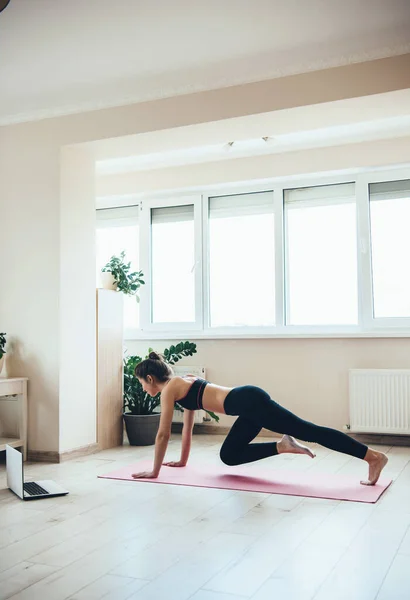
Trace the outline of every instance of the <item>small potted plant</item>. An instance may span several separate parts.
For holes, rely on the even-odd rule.
[[[122,292],[127,295],[136,297],[137,303],[139,300],[138,291],[141,285],[145,284],[142,271],[131,272],[131,263],[125,261],[125,253],[123,250],[118,257],[113,255],[106,265],[102,268],[101,277],[103,286],[108,289],[113,289]]]
[[[6,338],[7,333],[0,333],[0,373],[1,373],[4,365],[6,350],[5,352]]]
[[[138,356],[128,356],[124,358],[124,400],[123,404],[124,408],[123,416],[130,445],[151,445],[155,443],[155,439],[158,429],[160,417],[160,393],[153,398],[144,392],[141,384],[134,374],[136,365],[144,359]],[[163,355],[165,360],[168,364],[173,365],[184,357],[191,356],[197,352],[195,343],[187,341],[170,346],[163,351]],[[218,421],[219,417],[210,411],[208,414],[213,418]],[[176,404],[175,408],[182,411],[183,409]],[[151,347],[148,352],[152,351]]]

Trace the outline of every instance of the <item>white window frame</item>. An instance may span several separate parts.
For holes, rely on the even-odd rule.
[[[288,274],[286,271],[286,264],[288,264],[288,258],[286,254],[288,247],[285,241],[284,203],[285,205],[284,190],[291,189],[309,187],[317,187],[350,183],[355,183],[357,179],[356,175],[350,171],[342,174],[328,175],[319,177],[311,176],[303,178],[298,178],[284,179],[284,183],[278,191],[280,194],[281,211],[282,210],[280,226],[282,229],[281,249],[282,257],[282,283],[283,309],[281,325],[276,328],[274,337],[327,337],[331,338],[336,337],[350,337],[360,334],[362,330],[360,323],[360,301],[358,301],[358,325],[295,325],[285,324],[287,299],[286,292],[289,288]],[[357,273],[358,279],[358,296],[360,296],[360,270],[358,265]],[[280,250],[277,249],[277,256]]]
[[[285,217],[285,192],[289,190],[294,190],[308,188],[314,189],[319,187],[323,188],[331,186],[345,185],[351,184],[355,187],[355,192],[353,196],[355,202],[356,212],[356,240],[357,238],[357,222],[358,218],[357,211],[357,199],[355,181],[352,179],[333,184],[326,184],[302,186],[300,185],[282,189],[282,207],[283,241],[282,241],[284,256],[284,278],[283,276],[284,287],[283,291],[284,297],[284,312],[282,324],[285,330],[305,331],[307,332],[313,330],[319,332],[331,330],[341,332],[348,330],[355,330],[359,331],[360,323],[360,316],[359,289],[360,282],[358,261],[357,264],[357,308],[358,324],[342,325],[331,324],[327,325],[292,325],[286,323],[286,317],[290,312],[290,295],[289,264],[289,245],[287,237],[287,225]],[[326,200],[332,201],[332,197],[330,196]]]
[[[195,256],[198,261],[196,271],[196,323],[150,323],[151,290],[148,284],[141,289],[140,324],[141,328],[137,331],[130,330],[125,332],[126,339],[175,339],[176,335],[188,335],[193,339],[308,338],[401,337],[410,337],[410,318],[374,318],[372,289],[369,184],[410,179],[410,165],[385,168],[347,170],[343,172],[276,178],[254,183],[250,182],[177,191],[171,195],[142,196],[140,202],[140,268],[149,283],[150,279],[150,243],[149,208],[194,204],[195,236]],[[284,276],[284,222],[283,218],[284,200],[283,190],[298,187],[310,187],[354,182],[356,186],[358,306],[358,326],[300,326],[284,325],[285,311]],[[276,327],[226,327],[210,328],[209,323],[209,270],[208,209],[210,197],[248,193],[273,190],[275,218]]]
[[[410,180],[410,168],[405,171],[394,172],[387,172],[390,177],[381,179],[379,173],[372,173],[363,178],[363,186],[366,186],[368,213],[367,221],[368,233],[368,244],[366,254],[368,258],[368,263],[366,264],[368,277],[367,278],[365,291],[368,303],[366,315],[367,321],[367,327],[373,331],[384,330],[389,329],[389,331],[410,329],[410,317],[399,317],[395,318],[381,317],[376,318],[373,314],[373,289],[371,245],[370,196],[370,184],[375,183],[390,182],[406,180]]]
[[[108,229],[130,225],[138,225],[138,247],[141,248],[140,235],[141,226],[140,219],[140,202],[136,202],[129,205],[117,205],[113,204],[110,206],[97,206],[96,211],[96,222],[95,220],[96,229]],[[124,330],[124,337],[127,339],[137,339],[140,328],[133,328],[129,327]],[[139,292],[139,296],[144,293],[144,286],[141,286]],[[107,214],[107,218],[100,218],[103,213]],[[138,270],[140,270],[139,265],[133,265]],[[139,305],[139,316],[138,314],[139,321],[141,315]],[[129,216],[119,216],[125,214],[129,213]]]
[[[190,331],[194,330],[203,331],[203,310],[202,239],[201,217],[202,209],[202,194],[186,196],[180,195],[171,197],[167,199],[151,199],[141,201],[140,206],[141,223],[140,240],[140,267],[146,278],[146,288],[141,296],[140,313],[140,330],[141,334],[148,333]],[[194,244],[195,263],[193,266],[195,270],[195,322],[166,322],[152,323],[152,243],[151,210],[157,208],[168,208],[187,205],[194,205]]]
[[[209,193],[203,197],[202,226],[203,224],[203,256],[204,260],[203,267],[204,313],[203,324],[204,322],[203,333],[206,335],[216,334],[222,336],[240,332],[247,333],[252,332],[253,335],[260,335],[276,331],[275,327],[262,326],[256,327],[255,326],[249,327],[225,326],[211,327],[210,322],[210,255],[209,232],[210,225],[209,212],[209,203],[211,198],[242,194],[241,195],[251,194],[262,191],[272,194],[272,201],[274,212],[276,209],[274,191],[271,187],[261,190],[250,187],[245,187],[239,192],[229,193],[225,190],[220,190],[220,192]],[[275,227],[275,237],[278,230],[276,212],[274,213]],[[278,308],[278,300],[276,297],[275,316],[277,320]],[[276,287],[278,276],[276,271],[277,263],[276,259],[275,268],[276,278],[275,285]],[[274,247],[277,249],[277,242]]]

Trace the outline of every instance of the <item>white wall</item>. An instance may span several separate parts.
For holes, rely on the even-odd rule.
[[[198,340],[187,338],[197,344],[198,353],[177,363],[183,365],[198,365],[206,367],[208,380],[226,386],[234,386],[250,384],[259,386],[268,391],[272,398],[303,418],[341,430],[348,421],[348,368],[410,368],[410,339],[284,339]],[[149,347],[161,351],[186,337],[168,341],[127,341],[125,345],[129,353],[145,356]],[[223,416],[220,425],[228,425],[233,421],[233,417]]]
[[[23,375],[29,377],[29,444],[31,448],[52,451],[58,449],[58,430],[59,340],[59,171],[59,154],[53,146],[33,136],[26,135],[25,128],[13,130],[5,128],[0,130],[0,218],[1,246],[0,329],[7,332],[11,345],[8,366],[9,375]]]
[[[25,375],[29,377],[29,449],[37,451],[60,452],[59,413],[61,407],[63,424],[61,449],[66,450],[95,441],[95,395],[93,391],[95,372],[83,367],[80,361],[70,361],[70,385],[68,397],[83,399],[72,406],[72,418],[67,419],[69,398],[59,398],[60,382],[65,386],[67,371],[62,360],[81,342],[79,328],[74,329],[74,336],[67,333],[68,324],[72,322],[74,311],[80,310],[95,322],[95,305],[89,308],[90,295],[88,290],[83,297],[75,293],[75,305],[72,312],[67,309],[72,293],[61,282],[65,263],[71,271],[72,263],[66,261],[69,248],[75,249],[77,241],[75,234],[70,239],[65,228],[66,215],[70,213],[70,194],[60,196],[60,153],[63,146],[216,120],[341,99],[385,92],[410,87],[410,55],[391,58],[225,89],[35,122],[8,126],[0,128],[0,213],[2,257],[1,261],[0,328],[8,333],[14,347],[9,364],[10,375]],[[88,254],[78,266],[78,281],[83,283],[90,266],[90,247],[84,242],[86,234],[92,239],[94,234],[90,213],[92,206],[89,194],[81,190],[81,199],[73,204],[78,222],[82,221],[80,247]],[[76,429],[81,419],[86,424],[78,439]],[[60,319],[60,305],[62,318],[69,313],[69,320],[64,328]],[[87,347],[91,336],[91,326],[87,331]],[[89,397],[83,398],[84,390],[88,390]],[[394,347],[401,348],[401,341]]]

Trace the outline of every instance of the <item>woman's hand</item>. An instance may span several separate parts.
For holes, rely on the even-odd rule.
[[[132,476],[134,479],[143,478],[151,478],[153,479],[158,477],[158,474],[156,474],[152,471],[149,472],[147,471],[143,472],[141,472],[132,474]]]
[[[186,465],[186,463],[185,463],[180,460],[181,461],[172,461],[163,463],[164,466],[177,467],[185,467]]]

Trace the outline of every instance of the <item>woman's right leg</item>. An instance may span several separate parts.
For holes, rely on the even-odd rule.
[[[334,429],[317,425],[302,419],[277,403],[263,390],[254,386],[244,386],[233,389],[227,397],[226,407],[228,410],[227,414],[238,414],[244,417],[251,418],[259,425],[274,432],[290,435],[304,441],[317,443],[330,449],[363,459],[366,454],[368,447],[343,433]]]
[[[369,479],[363,484],[374,485],[388,460],[385,454],[370,449],[365,445],[341,432],[334,429],[320,426],[302,419],[273,401],[265,391],[254,386],[241,386],[232,390],[228,395],[225,401],[225,409],[227,414],[235,415],[239,414],[244,417],[251,418],[257,424],[274,432],[290,435],[305,441],[314,442],[333,450],[340,452],[365,460],[369,465]]]
[[[331,428],[319,426],[311,422],[305,421],[279,405],[270,399],[272,403],[276,404],[275,413],[280,412],[280,426],[279,432],[289,433],[299,439],[306,441],[315,442],[330,449],[358,458],[365,460],[369,466],[369,470],[368,479],[360,482],[365,485],[374,485],[378,480],[381,472],[388,462],[388,458],[384,453],[370,449],[370,448],[340,431]]]

